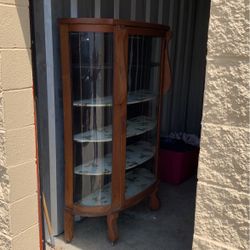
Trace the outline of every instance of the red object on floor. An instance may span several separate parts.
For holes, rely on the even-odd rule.
[[[198,164],[199,149],[198,147],[193,150],[189,151],[181,152],[176,151],[167,149],[160,149],[159,156],[159,170],[160,176],[159,176],[162,181],[167,182],[173,184],[179,184],[186,180],[190,177],[196,172]]]

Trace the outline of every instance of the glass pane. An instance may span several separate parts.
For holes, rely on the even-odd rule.
[[[113,33],[80,32],[70,32],[71,59],[71,69],[73,100],[72,106],[73,114],[73,129],[74,151],[74,201],[84,206],[92,206],[107,205],[111,203],[111,191],[112,153],[112,112],[113,68]]]
[[[146,36],[129,36],[128,75],[128,92],[127,115],[127,138],[126,161],[126,190],[125,197],[129,198],[143,191],[156,181],[156,178],[154,174],[156,145],[158,105],[159,105],[160,75],[161,49],[161,38],[158,38]]]

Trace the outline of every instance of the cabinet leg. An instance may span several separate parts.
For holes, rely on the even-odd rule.
[[[65,210],[64,215],[64,238],[67,243],[70,243],[73,238],[73,233],[74,221],[74,217],[70,211]]]
[[[118,233],[117,220],[119,216],[119,215],[118,211],[117,213],[113,213],[108,215],[107,218],[108,234],[108,238],[112,243],[113,245],[118,239]]]
[[[150,196],[150,209],[153,210],[158,210],[160,207],[160,201],[157,194],[157,191],[153,192]]]

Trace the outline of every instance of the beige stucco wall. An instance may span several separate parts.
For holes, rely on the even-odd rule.
[[[247,38],[249,37],[249,1],[239,0],[211,0],[211,8],[208,43],[207,68],[205,94],[202,126],[201,147],[199,164],[195,222],[195,229],[193,249],[215,250],[224,249],[249,249],[249,181],[249,62],[249,46]]]
[[[0,0],[0,249],[33,250],[39,249],[38,205],[37,194],[36,161],[35,137],[33,95],[32,90],[32,76],[30,42],[29,9],[28,4],[28,0]]]

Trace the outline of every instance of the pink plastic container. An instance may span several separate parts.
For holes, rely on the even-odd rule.
[[[159,154],[159,167],[160,179],[165,182],[167,182],[173,184],[179,184],[186,180],[190,177],[197,171],[198,161],[199,152],[199,148],[198,147],[194,149],[194,150],[182,152],[175,151],[167,149],[160,149]]]

